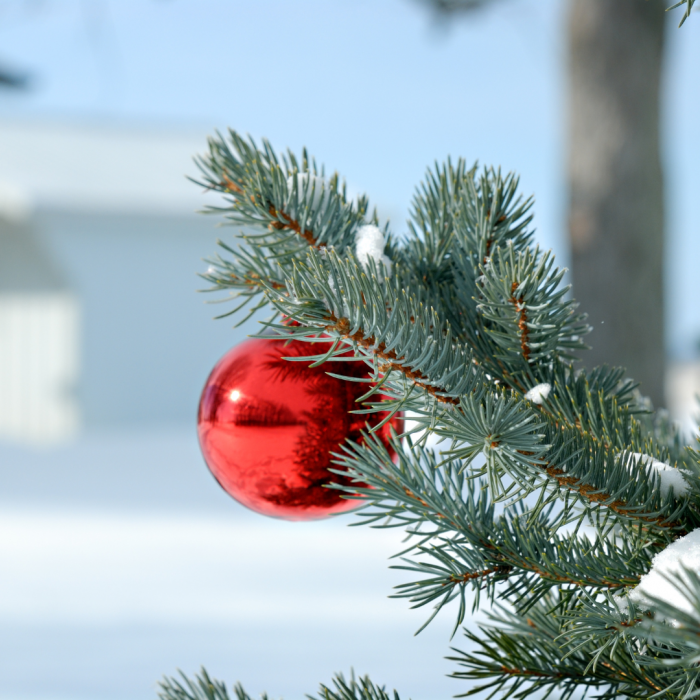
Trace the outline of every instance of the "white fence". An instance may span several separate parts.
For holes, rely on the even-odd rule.
[[[31,293],[0,293],[0,438],[29,443],[55,443],[74,437],[79,427],[80,421],[78,403],[74,394],[79,370],[79,334],[80,318],[78,301],[71,293],[59,291],[52,291]]]

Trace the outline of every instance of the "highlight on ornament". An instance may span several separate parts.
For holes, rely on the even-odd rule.
[[[309,357],[328,352],[332,343],[313,343],[265,338],[249,339],[230,350],[217,364],[209,376],[201,396],[198,418],[199,441],[208,468],[225,491],[240,503],[261,514],[292,520],[314,520],[358,508],[358,500],[328,486],[333,483],[347,486],[352,482],[345,476],[332,473],[333,455],[347,439],[362,442],[362,432],[367,426],[374,427],[387,417],[386,411],[364,414],[351,413],[362,406],[356,400],[369,390],[369,384],[330,376],[328,372],[356,379],[367,378],[368,367],[362,360],[325,363],[311,368],[312,361],[289,361],[284,357]],[[399,413],[377,430],[377,435],[393,454],[389,440],[392,428],[399,434],[404,424]]]

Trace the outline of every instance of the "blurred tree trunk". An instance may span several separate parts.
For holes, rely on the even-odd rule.
[[[587,339],[594,349],[582,357],[588,366],[605,363],[626,366],[629,375],[641,383],[640,390],[658,406],[664,405],[664,370],[665,366],[663,277],[664,263],[664,200],[659,138],[661,72],[664,41],[665,11],[661,0],[570,0],[569,30],[569,168],[570,204],[569,221],[574,295],[595,329]]]

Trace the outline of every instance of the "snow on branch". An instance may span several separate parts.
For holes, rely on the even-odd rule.
[[[663,600],[678,609],[690,613],[694,612],[694,606],[683,593],[670,579],[673,575],[682,577],[684,569],[700,571],[700,527],[670,544],[653,558],[651,570],[641,578],[640,583],[628,594],[629,598],[642,608],[651,608],[653,598]]]
[[[355,250],[357,258],[364,269],[368,269],[370,258],[376,262],[377,268],[381,273],[383,269],[387,279],[391,277],[392,271],[392,261],[384,253],[386,242],[384,234],[377,226],[371,225],[363,225],[356,232]]]
[[[688,492],[689,488],[688,484],[683,477],[682,471],[656,459],[649,455],[635,452],[623,452],[618,456],[628,462],[628,470],[634,466],[644,467],[648,475],[655,474],[659,476],[661,493],[665,497],[669,490],[673,490],[674,496],[677,498],[683,496]]]
[[[534,403],[540,405],[547,399],[551,391],[551,384],[547,383],[542,383],[535,386],[525,394],[525,398]]]

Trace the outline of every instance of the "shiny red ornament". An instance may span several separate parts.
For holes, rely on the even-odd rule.
[[[360,440],[365,423],[376,426],[387,413],[351,414],[360,406],[354,402],[368,390],[368,384],[329,377],[327,372],[358,378],[367,377],[368,366],[362,361],[325,363],[317,367],[310,367],[311,361],[287,361],[284,357],[306,357],[328,352],[331,343],[312,343],[271,339],[250,339],[230,350],[214,368],[205,385],[199,405],[198,430],[200,444],[207,466],[224,490],[243,505],[261,514],[293,520],[312,520],[354,509],[358,504],[356,500],[341,497],[341,492],[326,487],[330,482],[351,484],[349,479],[330,473],[332,455],[346,439]],[[400,433],[403,421],[398,414],[379,430],[379,436],[387,446],[391,426]]]

